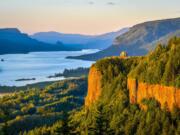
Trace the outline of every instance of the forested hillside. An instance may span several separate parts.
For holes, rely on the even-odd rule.
[[[54,84],[47,86],[43,89],[38,89],[36,88],[25,91],[18,92],[13,94],[14,95],[6,96],[0,99],[0,134],[11,135],[17,135],[21,132],[22,133],[26,131],[38,128],[44,126],[51,126],[55,124],[59,126],[58,127],[62,124],[62,120],[66,118],[69,112],[75,109],[79,109],[84,103],[84,97],[86,94],[87,84],[86,79],[82,78],[82,79],[67,80],[54,83]],[[52,131],[52,134],[55,134],[56,131]],[[40,134],[35,134],[38,135]]]
[[[146,82],[150,84],[162,84],[168,86],[174,86],[178,88],[180,87],[180,38],[176,38],[176,37],[171,39],[166,47],[164,45],[160,44],[158,45],[154,51],[149,53],[144,59],[140,61],[137,67],[130,72],[129,77],[135,78],[140,81],[142,82]]]
[[[110,57],[97,61],[90,70],[90,73],[97,73],[100,77],[89,78],[89,80],[96,79],[92,84],[88,82],[91,87],[88,86],[88,94],[85,102],[89,102],[88,104],[84,105],[84,98],[87,92],[87,80],[85,79],[77,79],[58,82],[43,89],[34,89],[15,93],[13,96],[6,96],[0,99],[1,131],[2,134],[6,134],[37,135],[54,135],[58,134],[67,135],[76,134],[87,135],[135,135],[133,134],[142,135],[180,135],[180,109],[175,104],[171,110],[166,105],[162,105],[154,98],[143,99],[140,106],[138,103],[130,104],[129,89],[127,88],[128,78],[131,77],[143,82],[151,84],[158,84],[166,86],[171,86],[179,90],[180,78],[179,70],[180,64],[179,60],[180,60],[179,50],[180,44],[180,38],[175,37],[171,39],[167,45],[158,45],[157,48],[146,56],[140,57],[131,57],[122,59],[119,57]],[[100,87],[96,89],[95,93],[90,93],[97,85],[94,83],[99,83],[100,80]],[[91,72],[92,68],[97,69]],[[93,95],[89,97],[89,93]],[[93,99],[94,96],[95,96],[99,96]],[[93,100],[93,102],[88,101]]]
[[[178,107],[174,106],[170,112],[166,105],[162,106],[155,98],[146,99],[142,100],[142,104],[145,106],[145,110],[140,107],[139,104],[130,104],[129,94],[129,90],[127,89],[127,85],[128,73],[131,77],[133,76],[148,83],[163,84],[161,85],[169,86],[170,85],[179,88],[179,84],[180,80],[178,79],[180,76],[179,72],[180,60],[179,50],[180,44],[180,38],[172,38],[166,47],[160,45],[156,48],[154,52],[149,53],[146,57],[134,57],[126,59],[119,59],[118,57],[112,58],[108,58],[98,61],[94,66],[99,73],[100,71],[102,76],[101,85],[101,89],[99,90],[101,94],[95,102],[94,101],[82,110],[70,116],[70,121],[69,125],[71,128],[70,133],[83,134],[97,134],[110,135],[116,134],[135,135],[133,134],[142,135],[156,135],[176,135],[180,134],[180,111]],[[161,63],[162,60],[164,67],[159,68],[159,62]],[[159,69],[164,70],[158,74]],[[92,89],[88,89],[88,93]],[[144,78],[150,78],[147,80]],[[168,67],[171,65],[172,68]]]
[[[39,41],[31,38],[26,34],[22,33],[18,29],[14,28],[3,28],[5,29],[0,29],[0,54],[7,54],[26,53],[30,52],[45,51],[65,51],[80,50],[78,49],[66,47],[61,43],[59,42],[56,44],[50,44],[42,42]]]

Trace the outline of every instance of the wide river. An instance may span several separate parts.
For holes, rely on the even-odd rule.
[[[53,81],[65,79],[63,77],[53,78],[48,78],[48,76],[53,75],[56,73],[62,73],[66,67],[66,69],[74,69],[80,67],[90,67],[94,62],[90,61],[78,60],[70,59],[66,59],[67,56],[75,56],[97,52],[99,50],[84,50],[80,51],[69,51],[49,52],[34,52],[26,54],[14,54],[0,55],[0,59],[4,59],[4,62],[0,61],[0,85],[3,86],[23,86],[29,84],[40,82],[49,81]],[[36,80],[22,81],[14,81],[18,79],[24,79],[36,78]]]

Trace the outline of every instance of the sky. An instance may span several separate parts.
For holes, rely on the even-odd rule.
[[[171,18],[180,17],[180,0],[0,0],[0,28],[9,28],[13,27],[18,28],[22,31],[31,34],[37,32],[55,31],[65,33],[72,33],[87,34],[91,35],[104,33],[118,30],[125,27],[129,27],[142,22],[153,20]]]

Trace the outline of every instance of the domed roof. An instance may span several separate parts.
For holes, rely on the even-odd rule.
[[[128,56],[127,52],[123,51],[120,53],[120,57],[127,57]]]

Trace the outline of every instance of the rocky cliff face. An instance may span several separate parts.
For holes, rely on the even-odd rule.
[[[151,85],[146,83],[138,82],[134,79],[130,79],[129,77],[128,81],[128,85],[130,101],[132,103],[137,103],[141,104],[142,99],[155,98],[161,105],[162,108],[166,103],[167,105],[167,107],[171,110],[173,107],[175,105],[180,108],[180,89],[174,88],[176,87],[171,87],[159,85]]]
[[[152,85],[145,83],[139,82],[135,79],[129,78],[127,81],[129,91],[130,103],[137,103],[141,105],[142,105],[141,102],[143,99],[155,98],[161,104],[161,108],[162,107],[166,104],[169,109],[172,110],[173,106],[175,105],[180,108],[180,89],[174,88],[176,87],[171,87],[160,85]],[[101,94],[101,83],[102,75],[100,71],[94,66],[92,66],[89,73],[88,84],[88,92],[87,96],[85,100],[85,106],[87,107],[89,106],[97,100]]]
[[[96,67],[92,66],[89,72],[88,83],[88,92],[87,96],[85,100],[85,106],[88,106],[94,102],[98,99],[101,93],[101,82],[102,76],[100,71],[98,71],[98,69]]]

